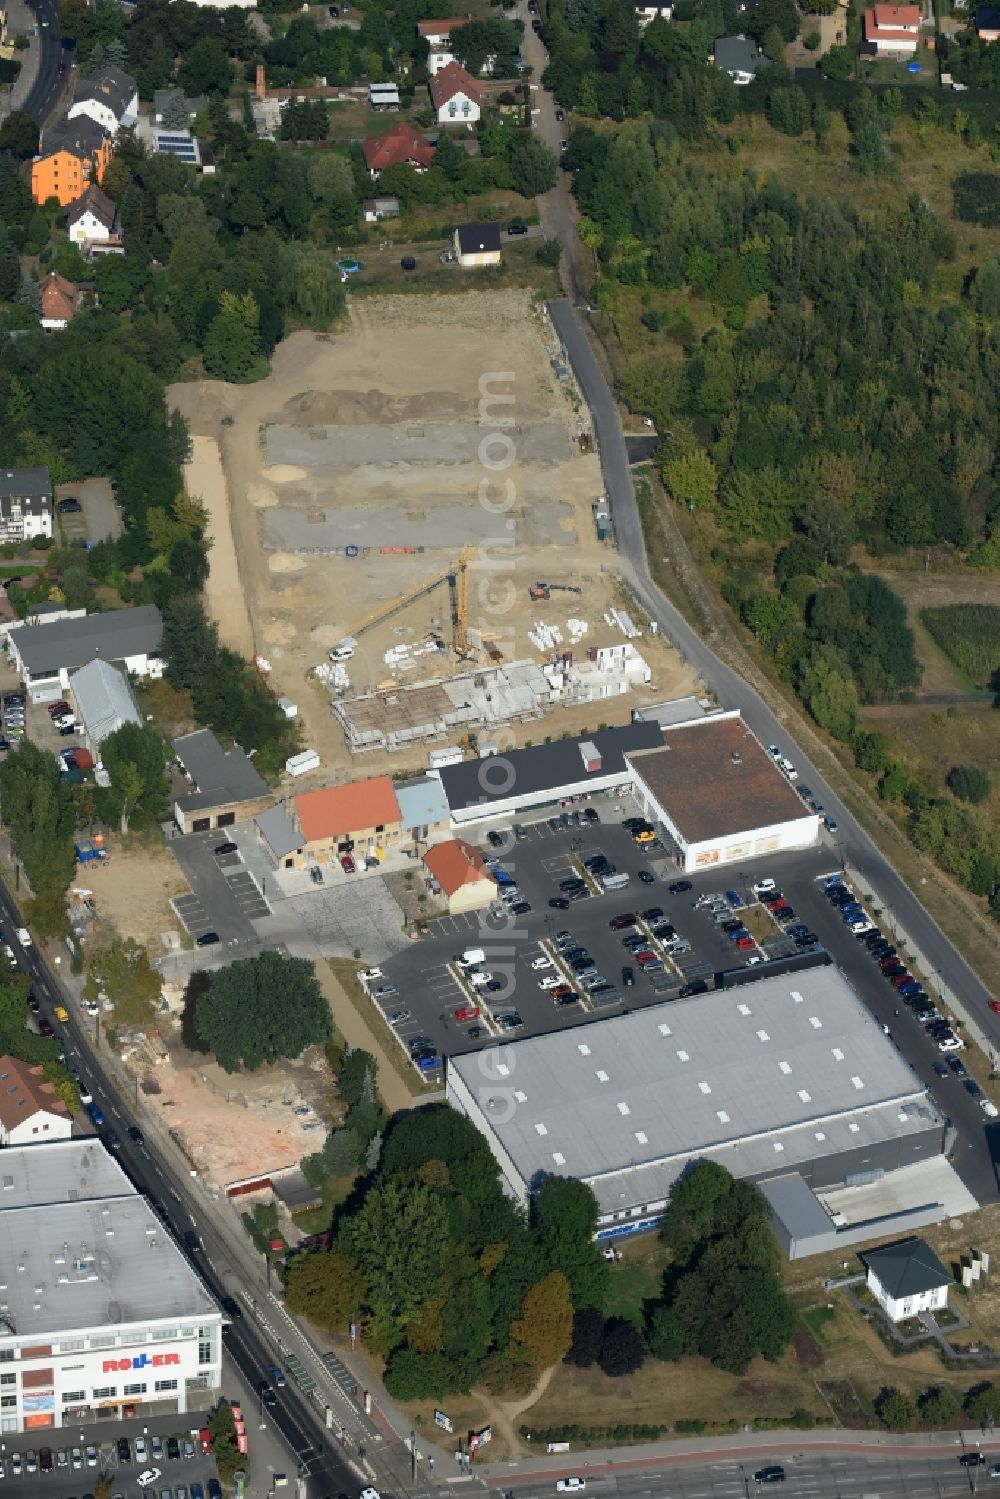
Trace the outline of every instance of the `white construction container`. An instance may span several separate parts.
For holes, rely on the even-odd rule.
[[[306,750],[289,758],[285,763],[285,771],[292,776],[299,776],[311,770],[319,768],[321,762],[318,752],[314,750]]]
[[[438,770],[453,765],[461,763],[463,759],[463,753],[461,748],[457,746],[448,746],[432,749],[428,754],[428,765],[431,770]]]

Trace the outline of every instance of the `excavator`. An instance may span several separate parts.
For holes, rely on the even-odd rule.
[[[583,590],[580,586],[561,584],[539,580],[529,586],[529,596],[532,601],[547,601],[553,591],[561,591],[582,594]]]

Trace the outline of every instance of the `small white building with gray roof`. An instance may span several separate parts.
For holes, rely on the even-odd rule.
[[[70,676],[69,685],[92,753],[97,758],[103,741],[127,723],[142,726],[143,720],[125,673],[117,666],[103,660],[95,659]]]

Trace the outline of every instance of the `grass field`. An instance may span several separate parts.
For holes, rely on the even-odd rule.
[[[1000,671],[1000,606],[980,604],[957,604],[941,608],[928,608],[921,610],[921,620],[937,644],[976,687],[988,687]]]

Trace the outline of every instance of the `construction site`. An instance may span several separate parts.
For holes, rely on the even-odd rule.
[[[276,349],[269,378],[251,387],[205,382],[173,386],[170,398],[188,419],[193,434],[217,448],[221,464],[202,463],[196,479],[220,536],[228,515],[232,546],[228,575],[207,592],[224,638],[241,638],[264,663],[274,691],[297,704],[304,744],[318,753],[315,782],[328,784],[364,753],[366,772],[400,769],[399,751],[417,743],[443,744],[510,726],[505,743],[552,733],[591,727],[597,699],[621,699],[599,710],[601,719],[624,721],[634,705],[698,690],[690,673],[666,642],[652,635],[618,579],[608,529],[599,519],[603,484],[588,417],[544,310],[523,291],[470,291],[460,296],[379,298],[350,303],[350,325],[331,335],[296,333]],[[225,545],[209,557],[213,569],[227,560]],[[502,390],[506,407],[483,396]]]

